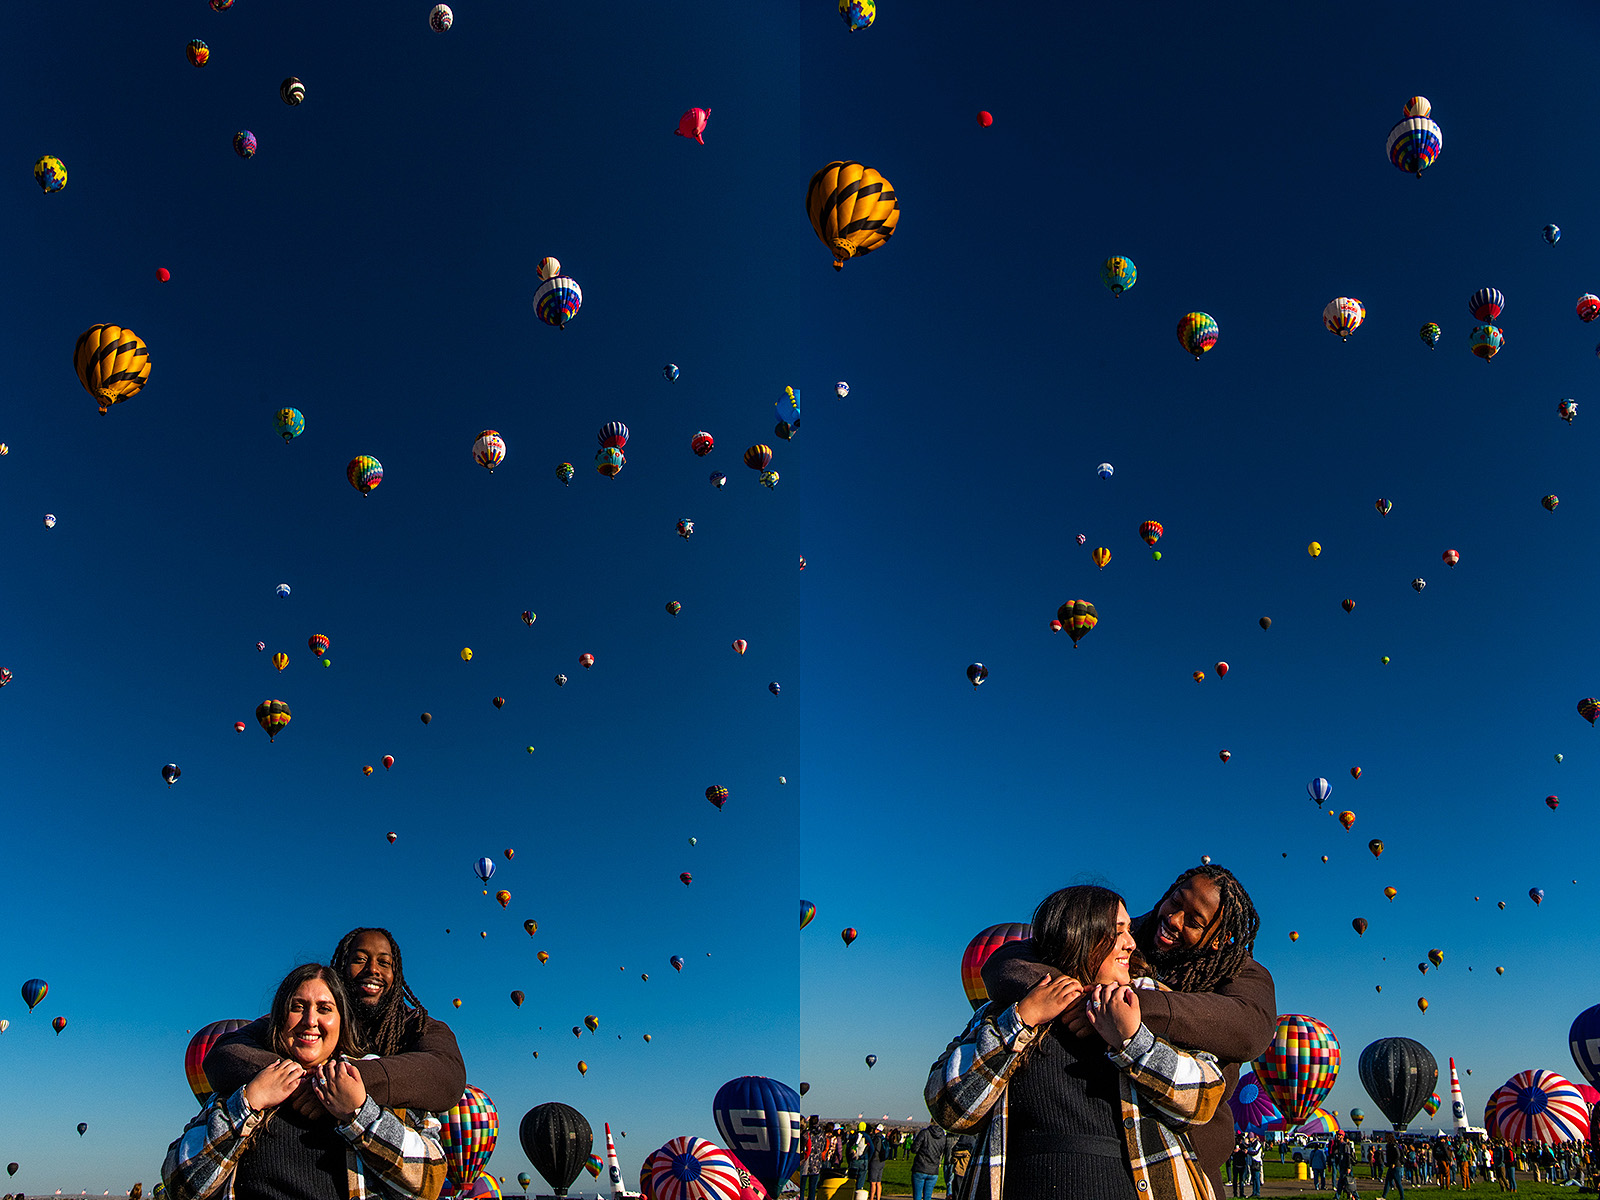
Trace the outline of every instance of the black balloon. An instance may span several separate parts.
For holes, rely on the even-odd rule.
[[[810,1085],[807,1081],[800,1084],[799,1094],[803,1096],[810,1090]]]
[[[558,1101],[537,1105],[523,1116],[519,1129],[519,1139],[524,1152],[536,1170],[553,1187],[555,1196],[565,1197],[570,1186],[588,1162],[593,1148],[593,1131],[586,1118],[574,1108]]]
[[[1359,1061],[1359,1074],[1364,1089],[1397,1130],[1402,1132],[1433,1093],[1438,1081],[1437,1062],[1425,1046],[1411,1038],[1391,1037],[1376,1041],[1362,1051]]]

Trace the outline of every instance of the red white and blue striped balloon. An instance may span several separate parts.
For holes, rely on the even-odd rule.
[[[649,1180],[649,1193],[656,1200],[738,1200],[742,1189],[739,1167],[728,1152],[707,1140],[694,1137],[679,1137],[671,1140],[653,1153],[646,1161],[645,1173]]]
[[[1516,1074],[1494,1093],[1491,1102],[1495,1123],[1501,1137],[1510,1142],[1533,1141],[1548,1143],[1585,1140],[1589,1133],[1590,1123],[1588,1107],[1574,1084],[1562,1076],[1548,1070],[1529,1070]]]

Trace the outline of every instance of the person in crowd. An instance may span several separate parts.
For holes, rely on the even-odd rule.
[[[827,1142],[827,1136],[820,1126],[819,1115],[813,1114],[809,1118],[802,1132],[801,1147],[801,1164],[799,1170],[800,1200],[815,1200],[820,1181]]]
[[[1443,1190],[1452,1190],[1452,1168],[1453,1158],[1448,1141],[1440,1135],[1433,1144],[1433,1162],[1436,1180]]]
[[[1454,1145],[1457,1172],[1463,1190],[1470,1190],[1473,1182],[1472,1173],[1472,1160],[1468,1140],[1464,1137],[1458,1137]]]
[[[1387,1197],[1389,1189],[1392,1183],[1398,1190],[1399,1200],[1404,1200],[1403,1160],[1401,1151],[1396,1134],[1391,1131],[1386,1136],[1382,1149],[1385,1170],[1382,1187],[1382,1196]]]
[[[1107,1200],[1177,1200],[1206,1195],[1211,1188],[1182,1130],[1210,1119],[1223,1101],[1224,1076],[1212,1055],[1183,1053],[1155,1036],[1142,1021],[1142,997],[1158,994],[1130,986],[1144,972],[1125,905],[1116,893],[1094,885],[1060,889],[1041,902],[1033,917],[1033,943],[1048,972],[1018,1000],[1002,1007],[996,1000],[983,1005],[931,1068],[924,1094],[931,1116],[948,1130],[967,1131],[988,1124],[972,1169],[980,1174],[969,1194],[977,1200],[1000,1200],[1008,1183],[1013,1198],[1059,1194]],[[1090,1029],[1081,1037],[1062,1016],[1079,999]]]
[[[936,1123],[932,1123],[919,1130],[914,1137],[911,1148],[913,1200],[932,1200],[933,1192],[941,1162],[944,1156],[947,1138],[944,1129]]]
[[[268,1197],[272,1200],[436,1200],[447,1176],[438,1119],[428,1113],[397,1112],[377,1104],[351,1060],[365,1049],[339,972],[320,964],[308,964],[292,970],[278,987],[267,1021],[266,1044],[273,1049],[273,1059],[244,1084],[228,1092],[218,1090],[169,1148],[161,1172],[168,1200],[197,1200]],[[288,1102],[305,1087],[317,1100],[313,1115]]]
[[[1329,1149],[1330,1162],[1335,1178],[1334,1196],[1347,1195],[1354,1200],[1359,1200],[1359,1194],[1356,1188],[1358,1153],[1356,1148],[1346,1136],[1342,1129],[1334,1133]]]
[[[1263,1158],[1265,1148],[1263,1139],[1254,1134],[1249,1134],[1249,1166],[1251,1186],[1251,1197],[1260,1197],[1264,1167]]]
[[[457,1105],[466,1087],[466,1071],[454,1034],[446,1024],[432,1017],[411,989],[404,976],[400,948],[387,929],[357,928],[346,934],[337,945],[330,965],[353,1000],[352,1033],[369,1052],[378,1056],[354,1063],[366,1091],[380,1106],[443,1113]],[[247,1083],[279,1057],[270,1042],[267,1017],[219,1040],[203,1060],[206,1076],[218,1093],[226,1094]],[[318,1112],[318,1097],[307,1082],[290,1102],[311,1116]]]
[[[1236,1198],[1243,1197],[1249,1168],[1249,1152],[1246,1134],[1241,1133],[1236,1142],[1228,1163],[1232,1187],[1232,1196]]]
[[[868,1178],[869,1200],[881,1200],[882,1179],[887,1150],[887,1139],[884,1125],[878,1124],[868,1136]]]
[[[1184,1050],[1211,1054],[1223,1068],[1229,1094],[1237,1084],[1239,1065],[1259,1058],[1275,1036],[1278,1013],[1271,974],[1253,958],[1253,946],[1260,922],[1248,893],[1230,871],[1216,864],[1202,864],[1181,872],[1154,909],[1134,922],[1133,931],[1141,955],[1168,990],[1141,994],[1143,1019],[1152,1034]],[[1020,999],[1048,969],[1030,939],[997,948],[981,969],[987,992],[999,1012]],[[1232,1111],[1224,1104],[1206,1124],[1187,1132],[1195,1153],[1209,1175],[1217,1197],[1225,1196],[1220,1170],[1235,1145]],[[1072,1032],[1082,1037],[1089,1031],[1081,998],[1073,1002],[1062,1018]]]
[[[1308,1157],[1308,1166],[1312,1176],[1312,1190],[1321,1191],[1325,1189],[1328,1160],[1327,1154],[1320,1142],[1313,1142]]]

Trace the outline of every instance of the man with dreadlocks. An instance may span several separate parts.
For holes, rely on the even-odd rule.
[[[1155,1035],[1181,1047],[1214,1055],[1224,1070],[1228,1097],[1237,1085],[1240,1064],[1252,1061],[1267,1049],[1276,1032],[1277,1014],[1273,981],[1268,971],[1253,959],[1253,944],[1260,922],[1247,892],[1229,870],[1206,862],[1179,875],[1156,908],[1132,923],[1137,947],[1168,990],[1141,993],[1144,1023]],[[1032,941],[1026,940],[999,947],[981,968],[989,999],[1000,1009],[1019,1001],[1048,971],[1034,956]],[[1210,1175],[1215,1196],[1224,1196],[1221,1167],[1231,1154],[1235,1143],[1233,1115],[1228,1104],[1220,1104],[1210,1122],[1189,1129],[1189,1139],[1200,1163]],[[1081,996],[1061,1014],[1073,1033],[1085,1034],[1091,1029]]]
[[[356,1033],[364,1051],[380,1056],[354,1062],[368,1093],[379,1106],[442,1113],[456,1106],[466,1087],[466,1072],[454,1034],[446,1024],[431,1017],[405,981],[400,949],[392,934],[382,928],[356,928],[339,941],[330,963],[346,984],[354,1004]],[[279,1057],[267,1045],[268,1018],[264,1017],[219,1041],[208,1053],[202,1066],[214,1091],[227,1096]],[[314,1115],[320,1103],[304,1088],[291,1102],[306,1115]]]

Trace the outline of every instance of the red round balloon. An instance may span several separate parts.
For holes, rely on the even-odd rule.
[[[993,121],[992,115],[987,111],[980,111],[977,115],[977,121],[980,126],[986,128],[992,125]]]
[[[170,280],[170,271],[165,268],[158,268],[156,274],[158,281],[162,282],[166,282]]]
[[[993,925],[979,933],[968,943],[961,962],[961,977],[963,988],[974,1009],[987,1002],[988,997],[981,974],[982,966],[999,947],[1008,943],[1031,938],[1031,925],[1019,922]]]

